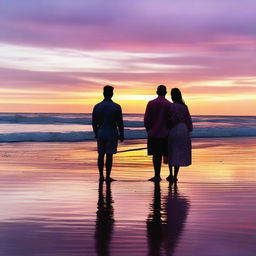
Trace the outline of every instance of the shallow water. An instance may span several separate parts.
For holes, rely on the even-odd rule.
[[[116,155],[114,160],[113,177],[118,180],[110,185],[98,183],[96,163],[95,142],[70,143],[24,143],[0,144],[0,207],[0,256],[71,255],[115,255],[163,255],[186,256],[192,255],[207,256],[231,255],[236,256],[254,256],[256,248],[256,212],[255,185],[256,181],[255,162],[256,139],[205,139],[193,141],[193,166],[181,169],[178,185],[174,186],[163,180],[158,185],[147,181],[152,175],[151,159],[146,156],[145,141],[129,141],[119,146],[119,151],[125,151]],[[165,165],[162,171],[162,179],[169,174]],[[141,149],[133,151],[126,151],[131,149]]]
[[[91,114],[86,114],[78,113],[74,114],[60,113],[0,113],[0,143],[9,142],[73,142],[93,140],[94,136],[91,124],[92,123]],[[194,129],[192,133],[192,138],[216,138],[229,137],[233,138],[242,137],[256,137],[256,116],[209,116],[205,115],[201,116],[193,115],[192,117]],[[144,127],[143,114],[124,114],[124,124],[125,128],[124,133],[126,139],[145,139],[147,135]]]

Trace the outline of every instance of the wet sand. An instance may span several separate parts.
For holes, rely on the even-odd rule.
[[[256,138],[237,138],[235,139],[193,139],[193,165],[181,169],[177,186],[171,185],[163,178],[168,177],[168,170],[165,164],[162,170],[162,180],[158,185],[146,180],[152,176],[151,158],[146,156],[145,140],[127,141],[119,146],[119,151],[124,151],[115,156],[112,176],[118,180],[110,185],[98,183],[98,176],[96,162],[96,142],[68,143],[18,143],[0,144],[0,256],[77,255],[125,255],[130,256],[134,255],[217,256],[254,256],[256,249],[256,175],[255,171],[256,161]],[[131,149],[141,149],[133,151],[125,151]]]

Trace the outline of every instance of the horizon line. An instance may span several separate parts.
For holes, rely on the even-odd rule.
[[[84,115],[92,114],[92,112],[87,113],[83,112],[1,112],[0,110],[0,114],[86,114]],[[256,115],[230,115],[212,114],[197,114],[193,115],[192,113],[192,116],[221,116],[226,117],[224,116],[229,116],[240,117],[238,116],[245,117],[256,117]],[[142,115],[145,113],[124,113],[123,111],[123,115]]]

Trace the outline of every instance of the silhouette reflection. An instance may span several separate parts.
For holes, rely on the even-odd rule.
[[[113,202],[111,192],[111,183],[109,182],[106,183],[106,191],[105,196],[104,198],[103,187],[103,182],[99,182],[98,194],[97,215],[96,225],[95,236],[96,243],[95,243],[97,255],[106,256],[110,255],[109,252],[109,243],[110,245],[113,229],[114,219],[113,214],[114,216],[114,210],[112,204]]]
[[[151,256],[156,255],[154,256],[160,255],[160,251],[163,237],[162,230],[162,216],[161,195],[160,183],[155,181],[154,185],[154,192],[153,201],[151,205],[150,206],[150,212],[147,219],[147,234],[148,238],[149,254],[147,254]]]
[[[168,256],[169,255],[173,255],[174,251],[177,246],[179,238],[181,237],[182,233],[188,213],[189,209],[189,200],[184,197],[180,196],[178,192],[178,188],[176,183],[172,184],[170,182],[169,187],[169,191],[168,196],[166,201],[167,221],[165,227],[165,248]]]
[[[161,190],[159,182],[155,182],[154,187],[154,193],[153,202],[150,206],[150,212],[147,219],[147,229],[149,256],[157,256],[162,255],[162,251],[165,250],[167,255],[172,256],[178,243],[178,241],[182,234],[182,232],[188,212],[189,208],[189,203],[188,199],[180,196],[178,192],[178,188],[176,183],[169,183],[169,188],[168,195],[164,203],[161,202]]]

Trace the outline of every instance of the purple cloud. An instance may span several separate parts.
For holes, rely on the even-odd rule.
[[[100,0],[89,1],[79,0],[46,0],[42,1],[26,0],[2,0],[0,5],[0,89],[6,90],[5,98],[19,97],[19,93],[14,94],[15,89],[21,89],[31,91],[23,97],[29,98],[35,90],[58,91],[62,93],[73,91],[78,92],[99,92],[105,83],[111,83],[120,91],[124,93],[128,91],[138,94],[153,93],[156,85],[164,82],[168,87],[179,86],[188,94],[209,92],[213,94],[229,93],[231,91],[235,94],[246,93],[251,94],[255,93],[256,39],[256,18],[255,14],[256,4],[255,0],[181,0],[177,1],[163,0],[132,0],[128,1]],[[220,83],[215,87],[207,84],[216,81]],[[231,81],[230,85],[221,84],[222,81]],[[9,95],[7,89],[14,89]],[[142,54],[152,54],[151,58]],[[57,95],[47,95],[49,99]],[[45,94],[40,95],[35,92],[41,99]]]
[[[109,49],[136,50],[150,49],[169,50],[174,48],[182,50],[184,46],[192,49],[197,47],[207,49],[212,46],[218,49],[217,42],[227,42],[227,46],[237,40],[237,47],[246,47],[240,41],[256,41],[256,17],[254,13],[256,3],[250,0],[240,1],[187,1],[171,2],[166,0],[158,1],[129,1],[125,2],[111,1],[50,1],[36,2],[29,0],[22,1],[6,0],[1,7],[0,27],[2,31],[0,41],[9,43],[41,46],[64,47],[86,49]]]

